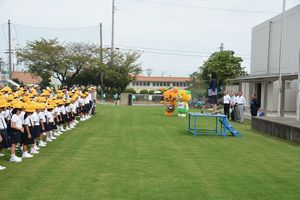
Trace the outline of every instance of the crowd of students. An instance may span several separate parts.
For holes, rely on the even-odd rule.
[[[73,129],[79,121],[84,121],[88,119],[95,113],[96,101],[96,91],[94,87],[88,88],[86,92],[81,91],[81,88],[76,88],[69,92],[67,89],[55,91],[49,88],[42,91],[39,91],[33,86],[29,88],[20,87],[13,91],[10,87],[5,87],[0,90],[0,157],[5,156],[3,149],[7,149],[10,153],[10,157],[9,161],[17,163],[22,161],[22,159],[32,158],[34,155],[39,154],[39,150],[45,147],[54,140],[55,140],[66,131]],[[6,168],[0,165],[0,171]],[[20,156],[15,155],[17,151]]]
[[[244,123],[244,113],[245,109],[246,101],[241,91],[232,93],[230,95],[229,93],[225,91],[224,94],[223,99],[224,109],[224,113],[228,118],[229,120],[231,117],[231,120],[236,121],[242,123]]]

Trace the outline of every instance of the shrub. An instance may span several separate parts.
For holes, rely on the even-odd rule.
[[[149,94],[154,94],[155,91],[153,90],[149,90]]]
[[[141,89],[140,94],[148,94],[148,90],[144,90],[146,89],[142,90]]]
[[[128,93],[136,94],[136,91],[132,88],[128,88],[123,92]]]

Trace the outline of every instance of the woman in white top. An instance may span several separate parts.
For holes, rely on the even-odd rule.
[[[21,134],[25,133],[24,132],[24,129],[22,125],[22,120],[20,115],[22,111],[22,106],[19,104],[17,104],[13,106],[12,114],[11,123],[10,137],[12,146],[10,150],[11,158],[10,157],[10,162],[22,162],[22,158],[17,157],[15,154],[15,149],[17,144],[21,142]]]
[[[229,120],[229,113],[231,101],[231,98],[228,94],[226,90],[224,93],[223,99],[224,109],[224,115],[226,115]]]

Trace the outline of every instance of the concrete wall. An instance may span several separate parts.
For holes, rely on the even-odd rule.
[[[300,127],[299,127],[288,125],[283,122],[270,121],[270,120],[263,118],[254,117],[253,119],[252,117],[252,129],[256,130],[261,131],[261,133],[269,135],[287,140],[294,142],[300,143]]]
[[[252,29],[251,68],[251,74],[259,74],[274,73],[278,73],[279,63],[279,57],[281,26],[281,15],[277,15],[269,20],[260,24],[256,26]],[[282,73],[293,73],[298,72],[299,55],[300,43],[300,3],[299,5],[285,12],[284,32],[282,44]]]

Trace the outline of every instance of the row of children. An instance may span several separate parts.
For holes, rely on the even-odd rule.
[[[9,87],[3,87],[0,92],[0,157],[5,156],[2,151],[4,149],[8,149],[10,153],[10,162],[22,162],[22,158],[32,158],[34,154],[38,154],[40,149],[47,146],[47,144],[53,141],[64,132],[74,128],[78,122],[76,116],[80,117],[80,121],[84,121],[90,118],[96,102],[93,98],[95,91],[94,87],[89,88],[87,92],[82,92],[80,88],[76,89],[74,92],[68,92],[68,98],[65,98],[64,93],[60,90],[55,91],[55,96],[50,95],[54,93],[51,89],[45,90],[39,95],[33,87],[29,90],[25,90],[21,88],[13,92]],[[20,158],[16,154],[17,149],[21,156]],[[0,165],[0,171],[6,168]]]
[[[246,101],[243,95],[242,91],[236,92],[229,94],[229,93],[225,91],[224,94],[223,98],[224,110],[224,114],[229,118],[227,119],[231,118],[231,120],[236,121],[242,123],[244,122],[244,113],[246,102]]]

